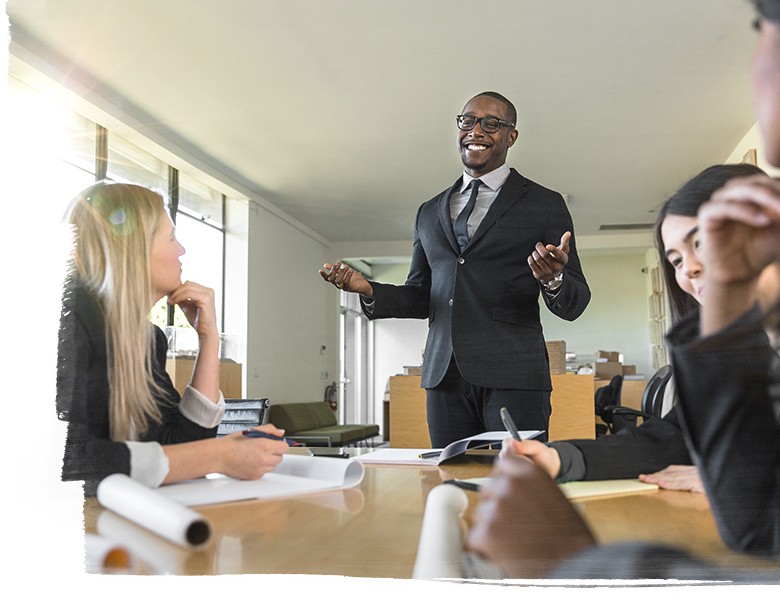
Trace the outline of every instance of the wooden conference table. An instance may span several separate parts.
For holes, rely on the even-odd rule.
[[[131,567],[131,573],[146,574],[164,573],[188,575],[243,574],[304,574],[407,579],[412,577],[426,499],[429,491],[446,479],[481,477],[489,474],[495,451],[473,451],[439,467],[366,465],[364,479],[358,487],[279,500],[238,502],[197,508],[212,522],[215,535],[206,550],[188,551],[164,540],[129,522],[124,522],[128,534],[127,547],[142,559]],[[729,566],[761,566],[760,562],[731,552],[720,541],[705,497],[699,493],[661,491],[574,501],[600,542],[639,540],[666,543]],[[103,510],[94,498],[88,498],[84,506],[86,533],[95,533],[98,515]],[[469,506],[463,519],[468,524],[479,493],[468,491]],[[350,449],[355,454],[370,450]]]

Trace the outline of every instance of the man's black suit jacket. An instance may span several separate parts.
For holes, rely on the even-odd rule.
[[[553,299],[541,294],[549,309],[563,319],[574,320],[584,311],[591,297],[577,254],[571,217],[561,195],[524,177],[513,169],[464,252],[460,252],[452,228],[449,205],[450,196],[460,183],[460,179],[449,189],[421,205],[417,214],[410,270],[405,284],[401,286],[371,282],[374,292],[373,310],[365,310],[368,318],[429,318],[429,329],[424,355],[421,386],[425,388],[435,387],[443,379],[453,353],[462,376],[473,385],[491,388],[551,390],[548,361],[539,312],[540,286],[526,261],[537,242],[558,245],[564,232],[571,231],[569,260],[564,272],[564,282]]]

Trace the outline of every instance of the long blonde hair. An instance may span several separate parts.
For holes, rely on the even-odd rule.
[[[165,213],[164,200],[158,193],[138,185],[108,182],[99,182],[82,191],[72,202],[66,214],[66,221],[75,227],[74,263],[77,274],[89,291],[93,293],[103,313],[105,324],[108,364],[110,439],[121,441],[136,439],[139,434],[147,430],[150,420],[161,421],[161,412],[153,395],[161,391],[153,379],[152,362],[154,350],[153,329],[148,320],[153,294],[150,266],[151,241]]]

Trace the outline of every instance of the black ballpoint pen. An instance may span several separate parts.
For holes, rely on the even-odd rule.
[[[502,407],[500,410],[500,416],[504,425],[507,430],[515,440],[520,441],[522,440],[518,432],[517,428],[506,407]]]
[[[243,430],[242,434],[247,437],[262,438],[272,439],[273,440],[286,442],[290,446],[299,446],[298,442],[288,438],[281,437],[261,431],[252,429],[247,430]]]
[[[480,485],[475,483],[454,479],[449,479],[451,480],[446,480],[442,483],[454,485],[460,488],[471,491],[480,491]]]
[[[434,458],[439,456],[441,455],[441,451],[433,451],[431,452],[427,452],[419,454],[418,457],[422,459]]]
[[[520,435],[517,428],[506,407],[502,407],[500,410],[500,416],[507,430],[515,440],[520,441],[523,439]],[[532,439],[542,434],[542,431],[537,431],[527,435],[525,439]]]

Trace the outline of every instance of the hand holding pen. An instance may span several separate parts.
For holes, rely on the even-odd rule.
[[[560,457],[557,451],[546,444],[529,438],[522,440],[514,423],[506,408],[502,408],[500,412],[503,423],[512,436],[512,440],[505,440],[498,458],[502,459],[511,455],[524,457],[534,463],[541,468],[553,479],[557,478],[560,472],[561,464]]]
[[[290,447],[290,440],[284,438],[284,430],[277,428],[270,424],[266,424],[249,430],[235,432],[212,440],[216,451],[212,457],[215,463],[211,470],[238,479],[257,479],[270,472],[282,461],[283,456]]]
[[[293,439],[275,435],[262,431],[258,429],[248,429],[241,432],[244,436],[252,438],[260,438],[269,439],[277,441],[282,441],[286,442],[290,446],[300,446],[300,444]]]

